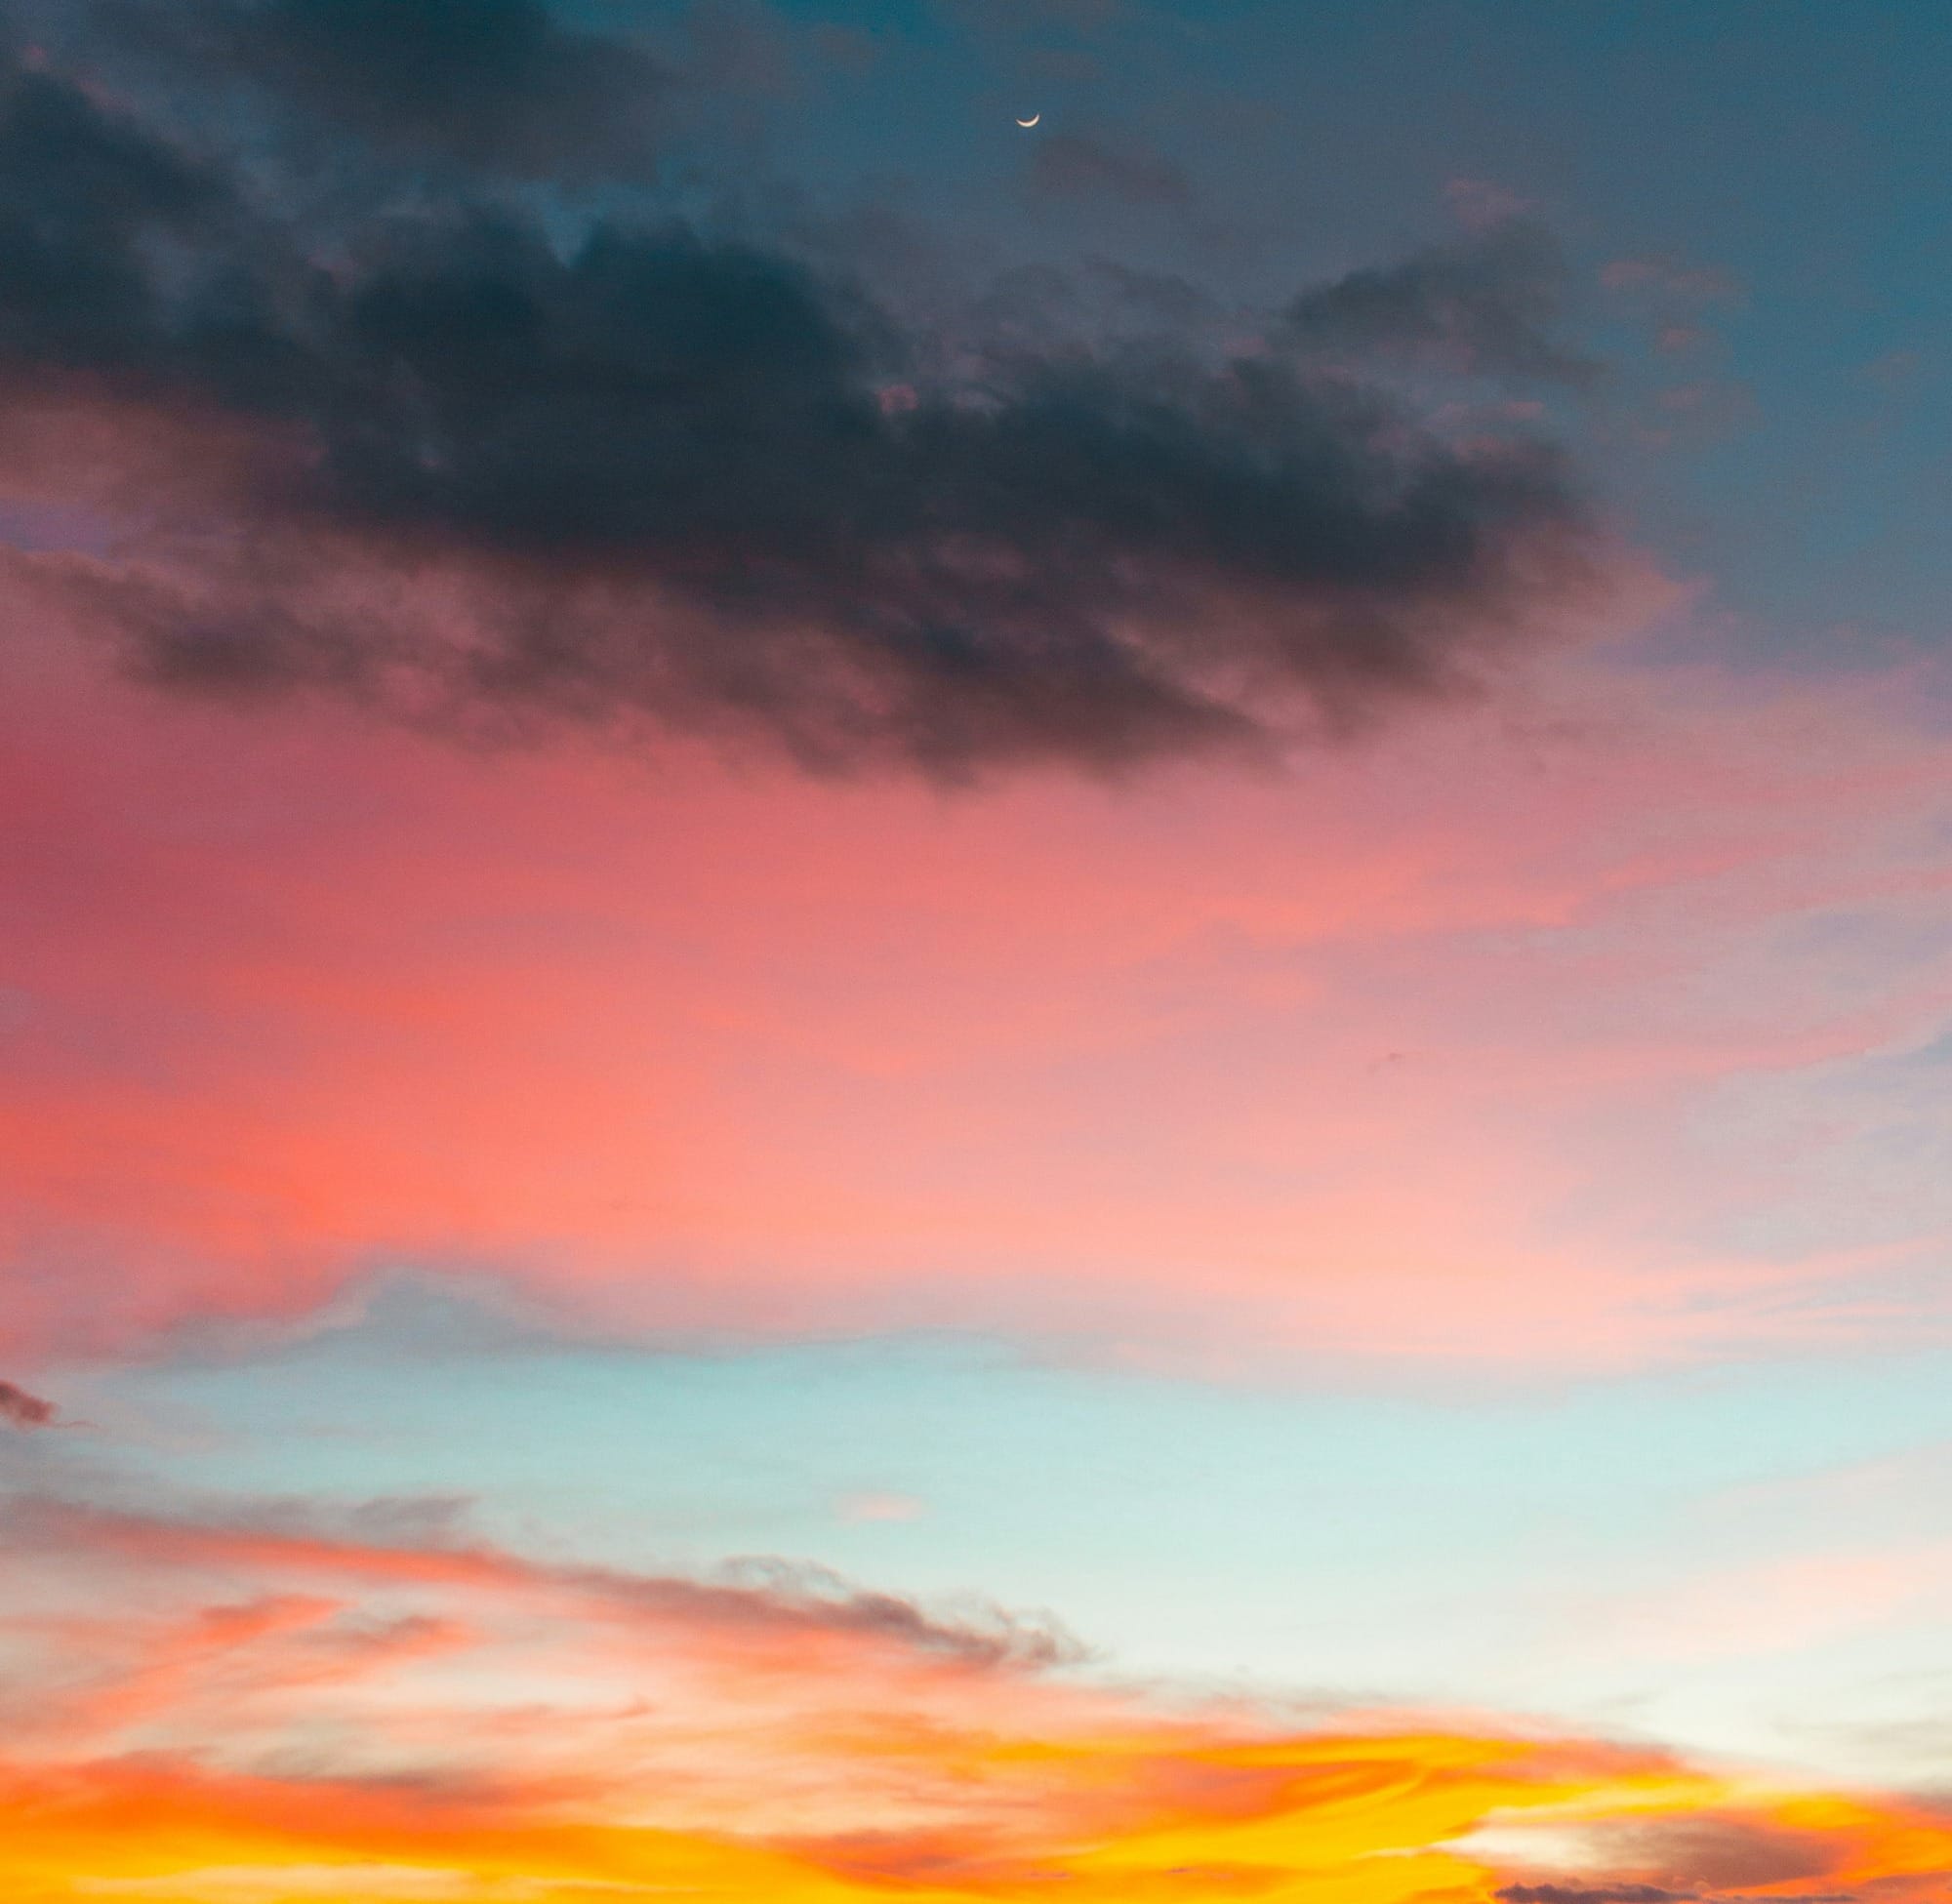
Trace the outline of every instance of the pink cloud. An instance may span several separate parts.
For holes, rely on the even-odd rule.
[[[3,878],[17,902],[0,1131],[10,1279],[0,1343],[14,1357],[130,1351],[177,1328],[293,1323],[380,1264],[493,1270],[580,1326],[782,1333],[950,1323],[1026,1333],[1157,1365],[1227,1369],[1324,1357],[1571,1370],[1863,1339],[1938,1322],[1889,1289],[1951,1218],[1918,1189],[1907,1228],[1856,1237],[1793,1154],[1801,1103],[1871,1054],[1928,1038],[1952,999],[1941,962],[1900,955],[1952,879],[1939,825],[1946,745],[1909,714],[1904,683],[1729,685],[1711,673],[1565,659],[1499,701],[1405,723],[1262,776],[1183,771],[1120,788],[1045,781],[957,797],[874,780],[816,787],[676,749],[651,763],[590,753],[464,752],[325,709],[217,709],[111,685],[53,641],[13,653],[0,755],[14,815]],[[1768,1110],[1751,1148],[1696,1123],[1732,1090]],[[1809,1239],[1738,1240],[1759,1208],[1794,1211]]]
[[[1652,293],[1678,301],[1698,304],[1733,303],[1743,295],[1740,281],[1719,265],[1690,263],[1672,257],[1643,257],[1612,260],[1600,269],[1600,281],[1606,289],[1620,292]]]
[[[1445,198],[1458,220],[1469,229],[1483,231],[1537,211],[1536,202],[1492,182],[1469,177],[1457,177],[1446,181],[1444,189]]]
[[[926,1502],[911,1494],[892,1492],[868,1492],[844,1496],[835,1504],[838,1517],[847,1522],[908,1522],[923,1518],[928,1511]]]
[[[1714,1570],[1666,1588],[1622,1600],[1603,1614],[1588,1608],[1582,1619],[1589,1633],[1597,1619],[1623,1656],[1665,1661],[1732,1659],[1757,1654],[1798,1652],[1896,1618],[1940,1594],[1952,1579],[1952,1543],[1916,1543],[1883,1551],[1804,1553]]]

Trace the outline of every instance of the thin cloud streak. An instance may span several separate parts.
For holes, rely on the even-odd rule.
[[[529,1560],[449,1530],[436,1544],[409,1539],[411,1506],[383,1504],[336,1523],[269,1503],[160,1515],[45,1500],[17,1505],[8,1526],[12,1568],[0,1621],[39,1648],[0,1757],[0,1873],[49,1901],[124,1888],[205,1895],[215,1871],[249,1873],[268,1898],[302,1894],[320,1867],[419,1872],[485,1904],[501,1884],[679,1884],[703,1896],[868,1897],[896,1883],[957,1898],[1053,1881],[1091,1900],[1205,1887],[1322,1890],[1391,1904],[1442,1890],[1466,1898],[1545,1899],[1560,1881],[1526,1874],[1523,1852],[1583,1832],[1618,1881],[1580,1884],[1591,1904],[1644,1904],[1664,1870],[1751,1868],[1762,1884],[1783,1866],[1896,1900],[1922,1895],[1952,1867],[1952,1833],[1900,1802],[1833,1796],[1689,1765],[1647,1748],[1385,1713],[1347,1714],[1297,1726],[1277,1712],[1093,1681],[1070,1655],[1016,1645],[874,1595],[787,1573],[751,1585],[636,1575]],[[1473,1840],[1495,1830],[1517,1850],[1490,1857]]]

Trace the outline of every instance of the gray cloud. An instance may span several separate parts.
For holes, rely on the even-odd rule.
[[[1720,1891],[1677,1890],[1647,1884],[1595,1884],[1591,1885],[1544,1882],[1503,1885],[1494,1894],[1505,1904],[1734,1904],[1733,1894]],[[1787,1893],[1771,1892],[1780,1904],[1857,1904],[1856,1892],[1809,1892]]]
[[[212,85],[233,80],[268,95],[287,110],[403,158],[452,160],[485,174],[543,180],[643,176],[656,166],[674,84],[669,69],[635,43],[564,25],[541,0],[117,0],[106,18],[111,31]]]
[[[53,1404],[7,1381],[0,1381],[0,1422],[16,1429],[36,1430],[55,1426],[59,1419],[59,1410]]]
[[[1191,185],[1183,169],[1157,153],[1132,144],[1118,144],[1083,134],[1054,133],[1037,140],[1030,161],[1027,183],[1036,195],[1054,198],[1103,196],[1134,204],[1182,205],[1191,198]]]
[[[1546,1883],[1510,1884],[1502,1887],[1495,1894],[1506,1904],[1677,1904],[1694,1897],[1695,1893],[1671,1890],[1649,1884],[1633,1884],[1587,1886]]]
[[[20,411],[80,404],[168,447],[102,496],[131,527],[117,555],[39,562],[35,573],[121,639],[144,674],[187,692],[333,688],[416,716],[490,729],[570,721],[630,731],[678,726],[761,740],[818,767],[903,765],[951,776],[1035,759],[1101,769],[1364,719],[1407,699],[1449,692],[1597,582],[1596,535],[1562,457],[1538,441],[1452,443],[1377,390],[1265,349],[1217,360],[1188,345],[1107,346],[1046,333],[933,372],[937,349],[834,274],[784,251],[643,213],[548,222],[497,185],[501,173],[582,164],[555,148],[572,97],[587,102],[598,151],[611,80],[651,101],[662,83],[624,57],[601,84],[585,71],[596,45],[517,0],[472,9],[427,0],[212,0],[183,36],[213,88],[259,77],[296,113],[334,114],[404,156],[439,152],[401,194],[341,204],[321,228],[181,124],[183,87],[143,114],[102,105],[79,80],[17,63],[0,81],[0,154],[14,189],[0,212],[0,385]],[[1512,369],[1557,365],[1533,323],[1522,250],[1358,275],[1295,304],[1289,332],[1395,343],[1425,325]],[[418,33],[438,75],[401,75],[369,94],[362,74],[414,61]],[[49,483],[102,479],[58,465],[59,430],[35,439]]]
[[[1639,1882],[1702,1896],[1756,1887],[1824,1881],[1832,1875],[1837,1847],[1817,1835],[1801,1833],[1751,1818],[1709,1815],[1607,1822],[1595,1826],[1590,1836],[1597,1861]],[[1812,1893],[1801,1893],[1803,1904],[1815,1904]]]
[[[1549,234],[1528,221],[1511,220],[1466,241],[1431,249],[1394,265],[1363,268],[1296,299],[1285,313],[1291,335],[1304,345],[1332,349],[1379,349],[1427,355],[1465,373],[1584,385],[1597,377],[1597,365],[1566,350],[1553,338],[1568,277],[1564,260]]]

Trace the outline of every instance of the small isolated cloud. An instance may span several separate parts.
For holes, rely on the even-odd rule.
[[[1492,182],[1475,178],[1461,177],[1449,180],[1444,186],[1444,196],[1459,222],[1471,230],[1482,231],[1530,216],[1537,209],[1532,201]]]
[[[1723,379],[1705,378],[1661,388],[1652,393],[1647,414],[1634,428],[1635,440],[1646,449],[1689,448],[1728,437],[1754,425],[1758,412],[1753,390],[1744,384]]]
[[[897,1492],[865,1492],[843,1496],[835,1505],[837,1519],[850,1523],[914,1521],[927,1514],[927,1504],[917,1496]]]
[[[1136,205],[1182,205],[1192,197],[1190,182],[1182,168],[1163,156],[1132,142],[1115,142],[1082,134],[1057,133],[1037,141],[1031,160],[1028,182],[1032,193],[1048,198],[1109,197]]]
[[[1600,269],[1601,286],[1613,292],[1648,294],[1671,301],[1701,304],[1737,302],[1743,294],[1740,282],[1730,273],[1717,266],[1691,264],[1669,256],[1646,258],[1628,258],[1611,261]]]
[[[1719,266],[1691,263],[1670,255],[1615,259],[1599,268],[1598,281],[1621,314],[1644,329],[1652,351],[1667,357],[1698,356],[1719,346],[1722,339],[1714,320],[1741,303],[1745,292],[1738,279]],[[1659,407],[1668,412],[1700,407],[1698,398],[1684,390],[1662,393]]]
[[[1915,387],[1929,373],[1931,368],[1924,354],[1915,348],[1896,348],[1882,353],[1859,367],[1856,376],[1887,394],[1900,393]]]
[[[55,1405],[10,1382],[0,1381],[0,1422],[20,1430],[37,1430],[55,1426],[59,1419],[59,1412]]]

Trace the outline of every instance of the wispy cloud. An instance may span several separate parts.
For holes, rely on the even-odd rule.
[[[467,756],[322,709],[247,716],[103,688],[76,658],[21,649],[1,722],[20,779],[9,844],[37,902],[13,947],[19,1014],[0,1123],[14,1281],[0,1326],[18,1362],[150,1348],[179,1330],[295,1325],[384,1261],[504,1275],[566,1326],[658,1336],[949,1325],[1178,1369],[1496,1370],[1528,1378],[1906,1339],[1946,1326],[1928,1264],[1952,1221],[1925,1136],[1943,1112],[1930,1040],[1951,1003],[1931,927],[1946,887],[1943,740],[1909,715],[1904,682],[1744,692],[1706,670],[1555,671],[1532,698],[1379,739],[1294,775],[1121,794],[1044,784],[952,806],[893,785],[807,800],[794,783],[672,754],[657,779],[617,778],[573,755]],[[1876,1136],[1893,1114],[1922,1135],[1897,1149]]]
[[[1764,1843],[1797,1843],[1798,1869],[1851,1883],[1952,1870],[1952,1832],[1902,1806],[1762,1788],[1647,1752],[1546,1733],[1374,1714],[1296,1729],[1274,1713],[1096,1683],[1021,1627],[987,1616],[974,1626],[789,1570],[742,1584],[541,1562],[468,1538],[460,1526],[436,1544],[378,1538],[387,1515],[333,1521],[271,1506],[163,1518],[43,1501],[15,1510],[5,1622],[39,1649],[32,1681],[17,1689],[0,1774],[0,1873],[61,1898],[109,1892],[305,1896],[321,1870],[379,1871],[373,1894],[497,1900],[523,1884],[550,1898],[588,1884],[676,1884],[703,1895],[847,1898],[898,1883],[961,1897],[1041,1881],[1093,1900],[1289,1885],[1345,1885],[1377,1904],[1446,1892],[1556,1904],[1558,1878],[1525,1876],[1472,1848],[1472,1835],[1498,1821],[1582,1831],[1621,1877],[1573,1884],[1581,1903],[1648,1904],[1648,1863],[1731,1873],[1734,1843],[1766,1884]]]

